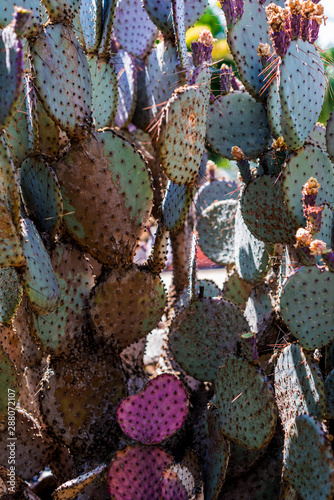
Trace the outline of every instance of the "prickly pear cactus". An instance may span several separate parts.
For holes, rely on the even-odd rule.
[[[325,128],[317,123],[323,103],[326,83],[322,56],[316,44],[320,25],[326,17],[320,0],[220,0],[235,76],[230,66],[215,67],[213,35],[205,28],[187,50],[186,31],[204,14],[208,0],[25,0],[0,2],[0,494],[16,500],[45,498],[89,500],[152,500],[283,499],[332,500],[334,488],[333,424],[334,322],[334,169],[333,114]],[[223,284],[199,279],[197,256],[203,254],[226,271]],[[240,175],[236,180],[218,178],[214,154],[233,162]],[[172,283],[167,291],[161,271],[172,263]]]

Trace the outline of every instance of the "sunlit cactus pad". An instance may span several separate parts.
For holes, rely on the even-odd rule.
[[[293,335],[297,338],[300,344],[306,349],[313,349],[320,348],[330,343],[334,338],[334,305],[333,301],[334,291],[334,273],[322,268],[315,266],[308,267],[300,267],[288,277],[284,285],[280,301],[280,308],[283,319]]]
[[[279,355],[275,369],[275,393],[277,405],[279,410],[282,423],[286,431],[287,431],[297,415],[306,414],[316,417],[321,421],[325,411],[325,399],[324,384],[321,373],[318,367],[311,357],[304,353],[301,347],[296,344],[291,344],[283,349]]]
[[[221,429],[225,436],[238,444],[250,449],[261,449],[269,443],[275,431],[276,423],[276,406],[272,389],[267,380],[258,367],[241,358],[233,356],[227,356],[222,362],[219,368],[216,381],[216,401]]]
[[[127,399],[123,400],[117,410],[117,421],[125,434],[143,444],[149,445],[158,444],[168,437],[172,436],[182,425],[186,419],[188,408],[188,395],[182,383],[173,374],[162,374],[150,381],[143,390],[142,392]]]
[[[206,137],[208,142],[215,152],[224,157],[233,160],[231,151],[232,147],[237,146],[241,148],[247,159],[256,159],[266,148],[269,144],[271,133],[265,109],[263,105],[255,101],[247,92],[235,91],[227,95],[218,97],[209,107]]]
[[[240,309],[229,301],[222,298],[197,299],[184,308],[172,323],[169,336],[169,344],[176,360],[187,373],[198,380],[215,382],[218,368],[227,354],[235,352],[240,335],[248,330],[248,325]]]
[[[299,415],[295,420],[285,438],[284,453],[284,469],[283,478],[294,487],[304,500],[329,500],[333,498],[334,490],[334,460],[331,444],[320,422],[308,415]]]
[[[109,492],[113,500],[121,500],[125,498],[136,500],[141,500],[148,497],[152,500],[160,500],[160,483],[161,477],[165,468],[173,464],[173,457],[162,448],[133,445],[117,452],[112,461],[109,471]]]

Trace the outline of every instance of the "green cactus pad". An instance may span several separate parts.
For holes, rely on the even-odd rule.
[[[67,359],[52,357],[52,363],[49,368],[54,373],[43,386],[39,394],[41,413],[44,422],[72,452],[95,456],[100,456],[114,446],[116,425],[115,414],[117,406],[126,395],[126,387],[123,373],[119,367],[114,354],[101,353],[97,354],[90,353],[87,357],[76,353],[75,364]]]
[[[203,211],[210,205],[215,202],[238,198],[239,192],[238,184],[232,181],[214,179],[203,185],[198,192],[195,201],[197,214],[199,214]]]
[[[55,354],[65,354],[75,345],[79,343],[80,339],[83,335],[83,331],[88,319],[87,309],[89,296],[95,284],[94,275],[90,263],[78,249],[70,245],[63,244],[56,247],[51,254],[51,261],[61,294],[59,306],[51,313],[45,316],[33,314],[32,321],[32,331],[45,351]]]
[[[157,38],[158,30],[155,25],[151,20],[142,5],[141,0],[121,0],[118,5],[115,12],[114,27],[114,35],[121,47],[134,56],[142,59],[150,52]]]
[[[300,346],[296,344],[290,344],[281,351],[275,367],[275,395],[281,421],[286,433],[297,415],[307,414],[316,417],[321,421],[325,412],[325,395],[323,379],[319,368],[309,355],[305,354]]]
[[[115,124],[120,128],[126,128],[129,123],[130,123],[136,107],[136,91],[137,83],[136,70],[132,56],[121,48],[116,54],[112,56],[111,61],[117,74],[118,86],[118,100],[117,111],[115,119]]]
[[[276,407],[273,392],[265,377],[259,369],[244,359],[228,356],[223,361],[218,371],[218,376],[215,383],[216,387],[217,404],[221,429],[225,436],[240,445],[250,449],[261,449],[269,443],[275,431],[276,425]]]
[[[205,498],[208,500],[216,500],[218,497],[224,482],[229,461],[230,451],[230,443],[221,432],[217,408],[212,404],[208,404],[206,411],[206,416],[208,431],[206,457],[204,468],[204,477]]]
[[[5,203],[0,200],[0,267],[13,266],[17,267],[22,266],[25,262],[25,260],[18,233],[16,228],[13,223],[10,213]]]
[[[209,106],[206,136],[208,142],[217,154],[218,154],[233,161],[233,156],[231,150],[233,146],[237,146],[241,148],[246,158],[251,159],[257,158],[269,145],[271,137],[271,133],[265,109],[262,104],[255,101],[247,92],[235,91],[226,95],[220,96]]]
[[[11,158],[8,149],[2,136],[0,136],[0,162],[1,166],[0,173],[0,196],[2,201],[3,201],[11,215],[12,221],[19,232],[20,226],[20,202],[19,185],[16,172]]]
[[[10,122],[16,110],[16,106],[22,90],[22,83],[24,71],[23,56],[23,45],[15,33],[13,28],[9,25],[0,33],[0,97],[0,129],[5,128]]]
[[[204,148],[207,103],[202,94],[195,85],[187,87],[181,87],[174,92],[163,113],[159,127],[158,151],[162,167],[169,179],[176,184],[181,185],[193,185],[197,180],[198,175]]]
[[[23,292],[18,275],[15,269],[9,267],[5,267],[0,269],[0,323],[9,324],[11,320],[15,314],[19,305],[21,301]]]
[[[199,236],[199,245],[204,254],[211,260],[221,265],[231,264],[235,262],[234,251],[235,223],[235,218],[237,207],[237,200],[227,200],[214,203],[204,210],[199,219],[197,225],[197,229]]]
[[[37,227],[41,232],[46,232],[53,236],[59,228],[62,219],[63,209],[63,204],[59,184],[53,171],[45,162],[42,158],[32,157],[24,161],[21,166],[20,173],[20,182],[23,199],[29,216],[34,220]]]
[[[79,20],[85,49],[88,53],[92,52],[96,52],[99,46],[102,34],[102,8],[103,0],[92,1],[90,0],[80,0],[80,7],[78,15]]]
[[[172,19],[172,2],[169,0],[144,0],[143,4],[148,14],[153,22],[163,34],[166,38],[173,38],[174,35]],[[204,13],[208,5],[208,0],[190,0],[186,2],[186,8],[184,14],[185,29],[188,29],[194,25],[201,17]]]
[[[34,82],[43,106],[54,121],[72,138],[76,139],[81,138],[87,128],[91,123],[92,85],[88,62],[71,28],[62,24],[49,24],[30,46],[33,70],[35,77]]]
[[[334,274],[327,270],[316,266],[310,266],[308,267],[300,267],[289,276],[283,286],[280,302],[280,308],[283,319],[293,335],[298,339],[300,344],[306,349],[314,349],[323,347],[332,341],[334,337],[334,304],[332,299],[334,292]]]
[[[279,180],[272,176],[265,175],[254,179],[245,187],[241,197],[241,213],[245,223],[250,231],[254,236],[262,241],[270,243],[295,243],[295,234],[299,226],[290,215],[283,198],[282,186]],[[300,200],[302,198],[300,189]]]
[[[330,419],[334,419],[334,370],[332,370],[328,375],[325,380],[325,396],[326,402],[325,417]]]
[[[40,18],[40,0],[20,0],[18,3],[17,0],[7,0],[1,3],[0,8],[0,27],[1,29],[12,22],[13,18],[14,6],[18,5],[24,9],[31,11],[31,15],[25,36],[28,36],[37,34],[41,19]]]
[[[249,230],[242,216],[242,209],[240,209],[240,205],[238,205],[235,218],[235,237],[234,256],[236,265],[236,269],[240,277],[244,280],[254,285],[262,281],[265,277],[271,265],[270,256],[273,250],[273,245],[264,242],[254,237]]]
[[[149,107],[152,119],[158,115],[168,101],[179,84],[179,77],[178,70],[180,64],[177,51],[173,44],[164,40],[158,44],[149,56],[147,60],[147,68],[145,71],[147,94],[148,101],[146,106]]]
[[[279,89],[277,85],[277,78],[271,84],[268,91],[267,102],[267,111],[268,121],[274,138],[277,139],[283,136],[283,134],[281,126],[282,108],[280,100]]]
[[[26,265],[23,271],[22,276],[23,285],[33,309],[40,314],[47,314],[55,310],[60,300],[60,291],[57,280],[54,274],[50,258],[46,250],[39,234],[32,221],[26,218],[21,220],[21,243],[26,262]]]
[[[317,204],[320,205],[325,202],[330,202],[332,199],[332,187],[334,184],[334,169],[327,154],[317,147],[310,145],[306,145],[305,147],[294,153],[287,162],[284,171],[283,182],[282,186],[285,203],[289,210],[293,218],[299,226],[305,226],[305,219],[303,215],[302,194],[301,194],[303,186],[311,176],[316,178],[320,186],[317,198]]]
[[[80,6],[80,0],[41,0],[45,7],[52,22],[53,21],[58,21],[62,20],[68,22],[69,18],[73,18],[75,14],[78,10]]]
[[[194,190],[192,186],[189,187],[184,185],[180,186],[168,180],[165,196],[161,208],[167,231],[177,230],[184,222],[189,210],[193,197],[193,192]]]
[[[8,415],[7,410],[15,411],[15,407],[17,402],[19,389],[19,378],[14,365],[8,356],[0,346],[0,429],[3,430],[3,422]],[[11,397],[11,401],[9,404],[9,394],[15,396],[15,400],[14,402]],[[9,389],[11,390],[9,393]]]
[[[166,304],[166,292],[162,281],[159,277],[133,267],[125,271],[121,269],[110,272],[112,273],[94,289],[90,302],[90,314],[98,335],[110,343],[116,343],[117,348],[122,349],[143,337],[156,327],[164,311]]]
[[[240,277],[236,270],[232,270],[227,277],[223,284],[223,296],[227,299],[239,306],[242,309],[244,309],[250,294],[253,287],[251,284],[241,278]]]
[[[4,138],[10,152],[14,166],[19,166],[24,159],[30,154],[29,132],[28,127],[29,113],[27,107],[26,92],[23,90],[18,100],[16,107],[16,111],[12,119],[6,128]],[[24,77],[24,87],[27,88],[27,81]]]
[[[285,438],[284,451],[284,462],[283,477],[287,482],[293,486],[303,499],[308,500],[329,500],[333,498],[334,492],[334,459],[331,444],[326,435],[321,424],[316,421],[313,417],[306,415],[301,415],[296,417]]]
[[[260,100],[264,100],[265,96],[265,92],[264,88],[266,83],[260,58],[256,52],[260,43],[271,44],[267,26],[267,18],[265,9],[258,0],[243,0],[244,12],[242,18],[233,25],[228,27],[227,41],[234,60],[237,66],[239,75],[242,82],[250,93]]]
[[[79,144],[73,144],[64,158],[56,167],[56,174],[60,182],[64,205],[64,221],[68,230],[74,239],[88,249],[90,253],[106,264],[111,264],[122,255],[127,261],[131,262],[136,249],[137,242],[150,215],[153,196],[149,173],[142,157],[128,142],[110,130],[106,130],[91,136]]]
[[[94,123],[97,129],[111,126],[116,116],[118,100],[118,84],[116,71],[112,65],[98,58],[97,56],[91,55],[88,60],[92,81],[92,110]]]
[[[234,304],[224,298],[206,298],[196,300],[183,308],[171,325],[169,337],[169,344],[177,362],[188,374],[198,380],[215,382],[217,371],[223,359],[228,353],[235,352],[240,334],[250,330],[241,310]]]
[[[39,142],[38,144],[39,152],[48,156],[54,157],[57,155],[60,145],[59,137],[60,135],[59,127],[55,123],[48,115],[39,101],[37,101],[37,108],[38,130],[38,136]]]
[[[321,57],[314,46],[307,41],[301,40],[297,40],[290,43],[287,53],[282,59],[280,67],[280,85],[279,90],[282,109],[281,124],[282,131],[285,142],[288,148],[292,150],[299,149],[304,143],[313,129],[319,117],[322,108],[326,85],[326,75]]]

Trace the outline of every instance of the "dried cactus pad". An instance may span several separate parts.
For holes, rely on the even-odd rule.
[[[309,267],[300,267],[289,276],[283,286],[280,302],[280,308],[283,319],[293,335],[298,339],[300,344],[306,349],[312,349],[320,348],[330,343],[334,338],[334,304],[333,300],[334,292],[334,273],[322,268],[315,266]]]
[[[314,45],[305,40],[291,41],[286,55],[282,58],[280,69],[280,86],[279,90],[282,109],[281,124],[283,136],[288,148],[293,150],[298,149],[302,146],[314,127],[319,117],[322,107],[326,85],[326,76],[322,60]]]
[[[173,457],[161,448],[136,445],[134,446],[129,446],[123,450],[118,451],[112,461],[109,472],[109,492],[113,500],[141,500],[145,498],[152,500],[161,500],[160,493],[160,480],[165,468],[173,464]]]
[[[334,493],[334,459],[331,444],[326,435],[321,424],[312,417],[305,415],[301,415],[296,417],[295,421],[292,425],[285,439],[284,452],[284,469],[283,478],[294,487],[301,497],[306,500],[332,500]]]
[[[198,380],[215,382],[217,371],[223,359],[228,353],[235,352],[239,338],[239,334],[246,332],[249,328],[241,310],[234,304],[224,298],[206,298],[192,302],[182,310],[172,323],[169,336],[169,344],[176,360],[187,373]]]
[[[300,346],[296,344],[291,344],[283,349],[279,355],[275,369],[275,393],[277,405],[280,413],[280,417],[285,430],[287,431],[297,415],[308,414],[322,420],[325,412],[325,399],[324,384],[321,373],[318,367],[311,357],[305,354]]]
[[[196,86],[187,86],[176,89],[164,110],[160,124],[158,147],[158,151],[162,167],[171,181],[180,185],[184,184],[191,185],[197,181],[199,170],[204,149],[207,103],[203,95]]]
[[[44,107],[50,116],[71,138],[81,138],[84,131],[91,123],[92,85],[88,62],[71,28],[60,24],[49,24],[30,47],[32,59],[33,71],[35,75],[34,83]]]
[[[148,272],[139,270],[135,265],[127,270],[120,269],[111,272],[109,276],[94,289],[90,301],[90,314],[98,335],[110,343],[116,342],[117,347],[122,349],[143,337],[156,327],[164,311],[166,304],[166,294],[164,286],[159,277]]]
[[[257,158],[269,145],[271,133],[265,109],[262,104],[257,102],[246,92],[236,91],[224,96],[220,96],[209,106],[206,136],[207,140],[216,153],[233,161],[233,156],[231,151],[232,147],[237,146],[241,148],[246,158],[251,159]]]
[[[122,401],[117,410],[116,417],[119,424],[125,434],[143,444],[150,445],[161,443],[165,439],[172,436],[182,425],[187,417],[188,405],[188,395],[183,385],[174,375],[165,373],[151,380],[141,392]]]
[[[221,430],[229,439],[249,449],[261,449],[269,443],[275,431],[276,425],[276,407],[273,392],[266,378],[259,369],[244,359],[233,356],[227,356],[219,369],[216,384],[217,407],[219,415]]]

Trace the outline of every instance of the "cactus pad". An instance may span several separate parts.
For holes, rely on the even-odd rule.
[[[12,410],[13,410],[16,405],[18,395],[19,383],[19,379],[14,365],[8,356],[0,346],[0,413],[0,430],[4,429],[2,425],[4,420],[7,416],[7,411],[8,405]],[[15,405],[12,401],[9,406],[8,404],[8,388],[12,389],[13,392],[15,392]]]
[[[169,344],[176,360],[187,373],[198,380],[215,382],[217,370],[226,354],[235,352],[239,338],[238,334],[248,331],[249,327],[240,309],[234,304],[223,298],[204,298],[192,302],[182,310],[172,323],[169,336]]]
[[[239,306],[242,309],[244,309],[253,287],[250,283],[240,278],[240,277],[236,270],[232,270],[227,277],[223,284],[223,296],[227,299]]]
[[[250,449],[261,449],[269,443],[275,431],[276,425],[276,407],[272,390],[262,372],[255,366],[243,359],[229,356],[223,360],[218,372],[216,383],[217,406],[221,429],[225,436],[238,444]]]
[[[5,203],[0,200],[0,265],[4,267],[9,266],[22,266],[25,262],[24,256],[17,230],[13,223],[11,216]]]
[[[21,301],[23,292],[18,275],[15,269],[8,267],[0,268],[0,323],[6,324],[10,323],[13,316],[14,316]]]
[[[168,181],[165,196],[161,208],[166,228],[170,231],[178,229],[184,222],[189,210],[193,197],[193,186],[188,187],[188,186],[174,184],[172,181]]]
[[[223,201],[231,199],[237,199],[239,192],[238,183],[231,181],[214,179],[203,185],[198,192],[195,201],[197,214],[199,214],[207,208],[208,206],[217,201]]]
[[[165,468],[169,466],[173,463],[173,457],[160,447],[150,447],[135,445],[126,448],[117,452],[112,461],[109,471],[109,492],[113,500],[120,500],[127,498],[134,500],[140,500],[144,498],[149,498],[152,500],[157,500],[161,498],[160,493],[160,480]]]
[[[283,477],[288,483],[292,485],[302,498],[306,500],[313,500],[315,497],[315,491],[317,500],[329,500],[333,498],[334,490],[334,459],[331,445],[325,433],[321,424],[316,421],[313,417],[306,415],[301,415],[296,417],[295,421],[291,426],[285,439],[284,452],[284,469]]]
[[[164,286],[159,277],[145,271],[140,271],[137,267],[133,266],[127,270],[120,269],[111,272],[109,276],[94,289],[90,302],[90,314],[98,334],[104,338],[104,342],[115,342],[118,348],[122,349],[143,337],[156,327],[164,311],[166,304],[166,294]]]
[[[207,103],[202,94],[195,85],[187,87],[181,87],[175,91],[164,110],[161,120],[159,133],[158,150],[161,164],[166,174],[172,182],[181,185],[185,184],[190,185],[194,184],[197,180],[198,175],[204,148],[206,113]]]
[[[161,500],[173,500],[177,498],[179,500],[186,500],[189,498],[188,493],[182,482],[179,478],[177,473],[169,468],[164,470],[162,476],[160,485],[161,495]]]
[[[334,274],[327,270],[316,266],[300,267],[289,276],[283,285],[283,289],[280,301],[280,308],[283,319],[293,335],[298,339],[300,344],[306,349],[314,349],[323,347],[332,341],[334,337],[334,306],[332,298],[334,293]],[[320,315],[318,311],[322,311]]]
[[[33,71],[35,76],[34,82],[43,106],[54,121],[72,138],[81,138],[84,132],[91,124],[92,84],[87,60],[72,30],[68,27],[61,24],[47,26],[30,47],[32,58]],[[55,83],[50,86],[50,82]]]
[[[30,11],[31,13],[31,17],[30,19],[25,36],[35,35],[38,31],[38,27],[40,24],[40,0],[19,0],[19,6]],[[6,0],[6,2],[0,4],[0,27],[1,29],[12,22],[14,9],[14,5],[18,5],[17,0]]]
[[[115,119],[115,124],[120,128],[126,128],[130,122],[135,110],[136,104],[136,93],[137,81],[136,70],[132,56],[121,48],[116,54],[112,56],[111,61],[116,72],[118,83],[118,100],[117,111]]]
[[[88,60],[92,81],[92,110],[94,123],[97,129],[111,126],[116,116],[118,100],[118,88],[117,75],[115,70],[111,64],[99,59],[95,56],[91,55]]]
[[[247,92],[236,91],[224,96],[219,96],[209,107],[206,137],[208,142],[217,154],[218,154],[233,161],[233,157],[231,150],[233,146],[237,146],[241,148],[246,158],[251,159],[257,158],[269,145],[271,133],[265,109],[262,104],[255,101]]]
[[[92,1],[90,0],[80,0],[80,7],[79,11],[76,15],[76,18],[78,18],[81,29],[83,41],[84,48],[89,52],[96,52],[98,48],[101,39],[102,33],[102,8],[103,0]]]
[[[275,369],[275,396],[281,419],[284,429],[287,431],[297,415],[306,414],[316,417],[322,421],[325,410],[325,400],[324,383],[319,368],[309,355],[305,354],[300,346],[296,344],[291,344],[283,349],[279,355]]]
[[[328,375],[325,380],[325,390],[326,406],[325,417],[328,418],[333,418],[334,414],[334,370],[332,370]]]
[[[117,410],[116,417],[119,424],[125,434],[139,442],[146,445],[151,445],[160,443],[165,439],[172,436],[183,424],[187,416],[188,406],[188,396],[183,385],[174,375],[165,373],[159,376],[150,381],[140,393],[123,400]]]
[[[80,5],[80,0],[41,0],[47,10],[49,16],[52,21],[67,20],[73,18],[75,14],[78,10]]]

